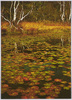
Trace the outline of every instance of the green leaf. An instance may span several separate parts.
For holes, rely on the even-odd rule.
[[[71,88],[67,87],[64,87],[64,89],[69,90]]]

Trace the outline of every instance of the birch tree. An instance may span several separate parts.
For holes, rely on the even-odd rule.
[[[33,6],[32,4],[31,10],[29,10],[25,15],[24,12],[23,4],[20,3],[20,1],[11,1],[11,5],[9,11],[9,17],[10,15],[9,19],[7,18],[3,15],[4,11],[2,11],[1,16],[3,19],[9,23],[10,27],[16,27],[14,28],[18,29],[18,25],[23,19],[24,21],[24,18],[28,16],[32,11],[33,10]],[[21,9],[20,14],[18,10],[19,10],[20,7]]]
[[[71,18],[71,3],[69,2],[70,9],[69,20],[70,22]]]
[[[65,20],[65,1],[60,1],[58,2],[60,5],[60,16],[62,21],[64,22]]]

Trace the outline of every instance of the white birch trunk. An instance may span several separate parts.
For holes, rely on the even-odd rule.
[[[63,1],[63,12],[61,18],[64,23],[65,20],[65,1]]]
[[[16,1],[14,1],[14,16],[13,20],[15,23],[17,15],[17,11],[19,4],[19,0],[17,6],[16,5]]]
[[[18,53],[17,47],[17,43],[15,41],[15,53]]]
[[[13,23],[14,22],[15,23],[18,25],[20,21],[21,21],[32,12],[33,8],[33,5],[32,8],[25,16],[24,13],[23,6],[22,4],[22,9],[20,13],[20,16],[18,17],[20,17],[18,21],[17,20],[17,12],[18,8],[20,4],[18,0],[18,3],[17,1],[13,1],[11,2],[10,11],[10,19],[5,18],[3,15],[1,15],[2,19],[3,17],[5,21],[6,20],[10,25],[11,26],[16,27],[14,28],[18,29]],[[12,16],[12,9],[14,11],[13,14],[13,19]],[[22,28],[19,29],[23,30]],[[15,22],[17,21],[18,22],[17,23]]]
[[[62,21],[64,22],[65,20],[65,1],[60,1],[58,2],[60,6],[60,16]]]
[[[16,11],[15,7],[16,1],[14,1],[14,14],[13,21],[17,20],[16,19]]]
[[[69,1],[70,10],[69,19],[70,21],[71,19],[71,5]]]
[[[61,0],[59,4],[60,4],[60,12],[62,12],[62,5]]]
[[[62,35],[61,38],[62,48],[64,45],[64,39]]]

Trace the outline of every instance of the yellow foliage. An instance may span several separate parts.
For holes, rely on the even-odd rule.
[[[53,29],[71,29],[71,26],[66,26],[59,24],[61,25],[53,25],[55,26],[49,25],[44,25],[44,23],[40,22],[41,23],[35,22],[22,22],[21,25],[24,29],[28,29],[33,28],[40,30],[44,30]]]

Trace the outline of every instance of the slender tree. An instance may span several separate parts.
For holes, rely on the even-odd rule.
[[[10,24],[10,27],[13,27],[14,26],[15,28],[18,29],[18,25],[25,17],[27,17],[32,11],[33,10],[33,4],[31,10],[28,11],[26,14],[24,14],[23,4],[20,3],[20,1],[11,1],[10,11],[9,11],[9,16],[11,16],[9,17],[10,19],[7,18],[3,14],[4,13],[4,10],[2,11],[1,16],[6,21]],[[20,15],[18,13],[19,8],[21,8]],[[20,29],[22,29],[21,27]],[[12,14],[14,14],[12,15]],[[13,12],[13,13],[12,12]]]
[[[69,20],[71,20],[71,3],[69,2],[70,9]]]
[[[64,22],[65,20],[65,1],[60,1],[58,2],[60,5],[60,16],[62,21]]]

